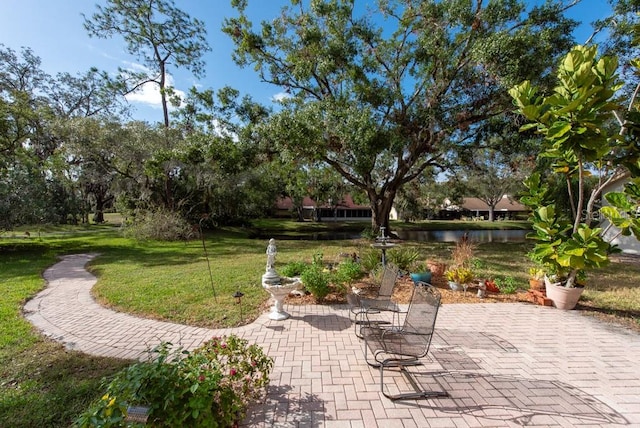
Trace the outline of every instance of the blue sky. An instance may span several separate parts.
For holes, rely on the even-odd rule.
[[[132,67],[138,60],[127,54],[125,45],[121,40],[89,38],[83,26],[82,12],[89,17],[95,10],[96,1],[86,0],[2,0],[3,12],[0,16],[0,43],[17,51],[26,46],[42,59],[42,70],[53,75],[59,72],[68,72],[74,75],[83,73],[93,66],[106,71],[115,73],[119,67]],[[232,43],[220,30],[223,19],[234,14],[229,0],[175,0],[176,6],[192,16],[204,21],[207,26],[207,38],[213,50],[206,55],[206,76],[198,81],[187,72],[173,69],[169,70],[175,89],[186,91],[195,84],[201,87],[217,89],[227,85],[239,89],[243,95],[248,94],[261,103],[268,104],[280,92],[278,88],[260,82],[257,75],[251,68],[241,69],[234,64],[231,58]],[[568,16],[584,23],[574,35],[577,42],[583,43],[591,33],[590,22],[608,15],[609,7],[606,0],[584,0],[569,11]],[[134,117],[153,122],[162,120],[158,94],[153,91],[149,91],[130,99],[135,108]],[[277,14],[286,0],[249,0],[249,12],[254,22]],[[532,0],[531,3],[540,3],[544,0]]]

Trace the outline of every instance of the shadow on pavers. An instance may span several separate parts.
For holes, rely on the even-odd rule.
[[[326,417],[325,402],[316,395],[308,393],[301,397],[291,391],[294,389],[290,386],[285,385],[281,386],[269,386],[267,395],[263,403],[252,406],[248,411],[247,416],[239,426],[253,427],[258,426],[297,427],[301,426],[308,427],[319,427],[324,426]]]
[[[435,400],[407,401],[405,405],[428,408],[440,413],[465,414],[473,416],[489,425],[494,421],[502,423],[509,421],[519,426],[555,424],[561,423],[560,418],[568,425],[599,424],[607,425],[611,424],[628,425],[628,420],[605,403],[577,388],[559,381],[529,379],[511,376],[459,372],[445,370],[434,372],[411,372],[412,377],[425,389],[443,389],[449,393],[449,397]],[[393,373],[396,383],[400,382],[401,373]]]

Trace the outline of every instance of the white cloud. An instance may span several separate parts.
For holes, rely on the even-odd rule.
[[[144,65],[139,63],[128,61],[123,61],[125,60],[121,61],[126,65],[126,69],[128,69],[134,72],[143,72],[145,73],[150,74],[150,69]]]
[[[147,82],[134,92],[126,95],[125,97],[129,102],[142,104],[158,109],[162,108],[160,89],[159,84],[152,82]],[[174,80],[171,75],[167,74],[166,79],[166,84],[167,88],[172,88],[175,94],[183,101],[185,97],[185,92],[177,89],[173,85]],[[138,64],[137,70],[144,71],[144,68]],[[169,103],[169,109],[175,108]]]
[[[149,82],[141,86],[137,91],[128,94],[124,97],[130,102],[133,103],[139,103],[147,105],[153,108],[161,108],[161,98],[159,89],[159,85],[153,82]]]
[[[291,96],[290,93],[283,91],[284,92],[280,92],[273,95],[271,99],[275,102],[282,102],[287,99],[292,97]]]

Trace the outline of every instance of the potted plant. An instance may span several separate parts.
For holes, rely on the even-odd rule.
[[[529,270],[529,281],[530,289],[533,290],[542,291],[545,287],[544,282],[545,270],[541,267],[531,267]]]
[[[545,282],[547,295],[559,309],[573,309],[582,291],[579,281],[583,281],[587,270],[604,266],[609,262],[609,255],[613,248],[602,236],[602,229],[596,226],[595,206],[605,187],[621,174],[626,173],[629,164],[634,164],[636,172],[640,154],[636,144],[631,144],[622,137],[634,116],[627,114],[621,124],[622,129],[612,131],[607,125],[613,111],[622,109],[612,102],[614,94],[621,86],[616,74],[618,67],[617,60],[612,57],[597,58],[597,47],[575,46],[564,58],[557,71],[558,84],[550,96],[542,97],[528,81],[515,86],[509,91],[520,113],[529,121],[521,130],[534,129],[544,137],[540,156],[550,159],[552,172],[560,175],[567,186],[570,208],[567,213],[559,209],[539,173],[532,174],[525,182],[527,191],[520,201],[532,209],[531,219],[534,232],[528,236],[537,241],[530,255],[533,261],[542,266],[546,273]],[[593,188],[587,186],[587,177],[592,177]]]
[[[410,270],[410,276],[416,286],[418,282],[431,283],[432,279],[432,273],[430,269],[426,265],[422,263],[412,263]]]
[[[448,282],[449,288],[452,290],[458,290],[459,288],[459,284],[457,281],[457,268],[452,267],[448,269],[447,269],[444,274],[445,277]]]
[[[458,290],[461,284],[467,284],[472,281],[474,276],[472,271],[468,268],[460,266],[462,267],[453,267],[448,269],[445,273],[445,277],[449,283],[449,287],[453,290]]]

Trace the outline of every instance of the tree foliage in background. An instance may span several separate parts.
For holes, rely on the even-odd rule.
[[[575,23],[563,16],[565,4],[555,1],[526,10],[524,2],[471,2],[459,0],[434,1],[410,0],[379,1],[368,11],[348,0],[293,2],[281,14],[255,28],[246,14],[247,0],[235,0],[239,16],[225,20],[223,29],[235,43],[234,59],[241,66],[253,66],[263,81],[279,86],[291,96],[262,130],[261,137],[310,161],[321,161],[333,167],[347,181],[367,194],[373,214],[373,227],[388,226],[388,217],[398,190],[421,174],[427,167],[440,165],[449,149],[469,142],[486,120],[507,110],[509,105],[505,89],[525,78],[538,79],[546,77],[555,58],[572,44],[569,35]]]
[[[120,69],[121,84],[126,94],[135,91],[148,83],[157,84],[160,90],[163,117],[165,126],[169,127],[169,99],[175,94],[167,79],[169,66],[184,67],[198,77],[203,75],[205,65],[201,57],[210,49],[206,39],[206,28],[202,21],[192,18],[182,10],[176,8],[173,0],[107,0],[105,5],[96,5],[97,11],[89,18],[83,15],[85,28],[90,36],[99,38],[122,37],[130,54],[142,60],[148,71],[140,72]]]
[[[457,162],[456,174],[459,178],[458,182],[464,195],[478,198],[489,206],[489,221],[495,221],[495,206],[506,196],[514,198],[516,193],[522,188],[522,181],[532,170],[534,166],[524,155],[517,153],[507,154],[495,149],[485,147],[463,152]]]
[[[460,189],[452,180],[438,181],[436,175],[434,168],[428,168],[419,176],[414,180],[408,183],[399,190],[395,200],[395,207],[397,211],[399,219],[406,221],[429,219],[435,218],[449,204],[459,204],[462,200],[462,194],[458,192]]]
[[[138,215],[151,220],[168,205],[167,193],[172,196],[174,211],[193,225],[205,214],[217,223],[240,223],[249,218],[264,215],[280,193],[281,175],[272,163],[277,157],[273,152],[258,146],[244,134],[250,134],[254,125],[269,114],[268,110],[227,87],[215,94],[211,91],[192,91],[182,107],[175,111],[175,126],[168,128],[161,124],[152,125],[137,121],[124,122],[123,98],[113,92],[118,85],[96,69],[73,76],[64,72],[53,78],[40,70],[40,59],[27,48],[18,53],[0,46],[0,204],[0,227],[8,229],[24,224],[87,222],[91,211],[95,222],[103,221],[105,211],[117,208],[127,217]]]
[[[86,195],[77,183],[79,164],[70,161],[64,138],[60,131],[64,123],[72,118],[90,117],[101,118],[123,113],[123,105],[113,98],[108,77],[94,69],[77,76],[61,73],[53,78],[40,69],[41,61],[28,47],[18,53],[0,44],[0,155],[0,216],[3,228],[9,228],[17,224],[59,223],[76,222],[85,219],[88,208],[85,200]]]

